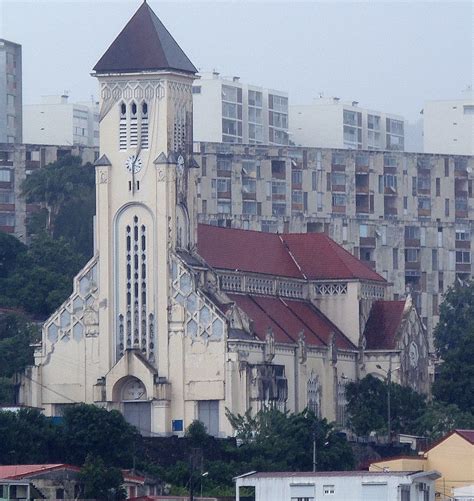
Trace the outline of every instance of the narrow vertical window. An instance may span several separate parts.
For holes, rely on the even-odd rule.
[[[120,112],[119,135],[119,150],[123,150],[127,149],[127,109],[125,103],[121,103],[120,108]]]
[[[144,148],[148,148],[148,137],[149,137],[148,133],[149,129],[148,110],[148,106],[146,102],[142,102],[141,113],[141,147]]]
[[[133,101],[130,108],[130,147],[136,147],[138,144],[138,120],[137,105]]]

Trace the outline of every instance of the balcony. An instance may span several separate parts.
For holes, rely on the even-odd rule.
[[[0,211],[10,212],[14,212],[15,210],[15,204],[7,203],[0,203]]]
[[[468,211],[466,210],[456,209],[455,212],[455,218],[459,218],[463,219],[468,218]]]
[[[470,240],[456,240],[455,243],[455,248],[458,249],[469,249],[471,248],[471,244]]]
[[[366,247],[375,248],[376,246],[376,241],[375,237],[360,237],[359,242],[360,247]]]
[[[344,185],[334,185],[334,183],[331,187],[331,191],[333,192],[337,192],[344,193],[346,192],[346,186]]]
[[[471,272],[471,264],[469,263],[456,263],[456,272],[460,272],[469,273]]]
[[[217,198],[220,199],[231,199],[231,191],[223,192],[218,191],[217,194]]]
[[[332,210],[333,213],[344,214],[346,213],[346,206],[334,206],[333,205]]]
[[[405,269],[408,270],[420,270],[420,262],[405,262]]]
[[[369,171],[369,166],[367,165],[356,165],[355,170],[356,174],[367,174]]]
[[[415,239],[405,238],[405,242],[404,240],[405,246],[407,248],[419,248],[420,246],[420,239]]]
[[[419,208],[418,211],[418,216],[421,217],[427,217],[431,216],[431,209],[425,209]]]

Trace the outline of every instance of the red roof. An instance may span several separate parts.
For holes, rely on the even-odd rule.
[[[470,430],[456,429],[455,432],[472,444],[474,444],[474,430]]]
[[[80,471],[80,468],[72,465],[64,464],[34,464],[30,465],[0,465],[0,478],[7,479],[18,479],[40,473],[45,471],[49,471],[59,469],[71,469],[75,471]]]
[[[313,280],[341,280],[358,279],[385,282],[383,278],[323,233],[277,234],[237,229],[223,228],[200,224],[198,228],[198,252],[212,267],[220,269],[234,270]]]
[[[396,346],[396,334],[403,318],[403,313],[405,305],[405,301],[377,301],[373,303],[365,328],[364,333],[366,340],[366,349],[394,349]]]
[[[229,298],[240,308],[244,311],[253,322],[254,333],[260,340],[264,341],[267,330],[271,326],[276,342],[283,343],[297,343],[300,331],[304,331],[306,343],[315,346],[329,346],[331,338],[331,333],[335,334],[336,347],[343,349],[355,349],[355,347],[334,324],[310,303],[306,301],[290,300],[273,297],[265,297],[256,295],[228,294]]]
[[[20,479],[32,476],[45,472],[64,469],[76,472],[80,472],[80,468],[76,466],[68,464],[29,464],[25,465],[0,465],[0,479]],[[143,483],[146,478],[131,473],[127,470],[122,470],[124,481],[131,482]]]

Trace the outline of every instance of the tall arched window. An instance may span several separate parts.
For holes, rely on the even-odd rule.
[[[126,104],[122,102],[120,105],[120,112],[119,135],[119,150],[127,150],[127,109]]]
[[[149,129],[148,106],[147,102],[143,102],[141,108],[141,148],[148,148]]]
[[[136,147],[138,144],[138,111],[136,103],[132,102],[130,109],[130,147]]]

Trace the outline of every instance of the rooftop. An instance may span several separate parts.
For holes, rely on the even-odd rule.
[[[99,73],[122,73],[161,70],[175,70],[186,73],[195,74],[197,70],[177,43],[147,3],[144,1],[140,7],[95,66],[93,70]]]

